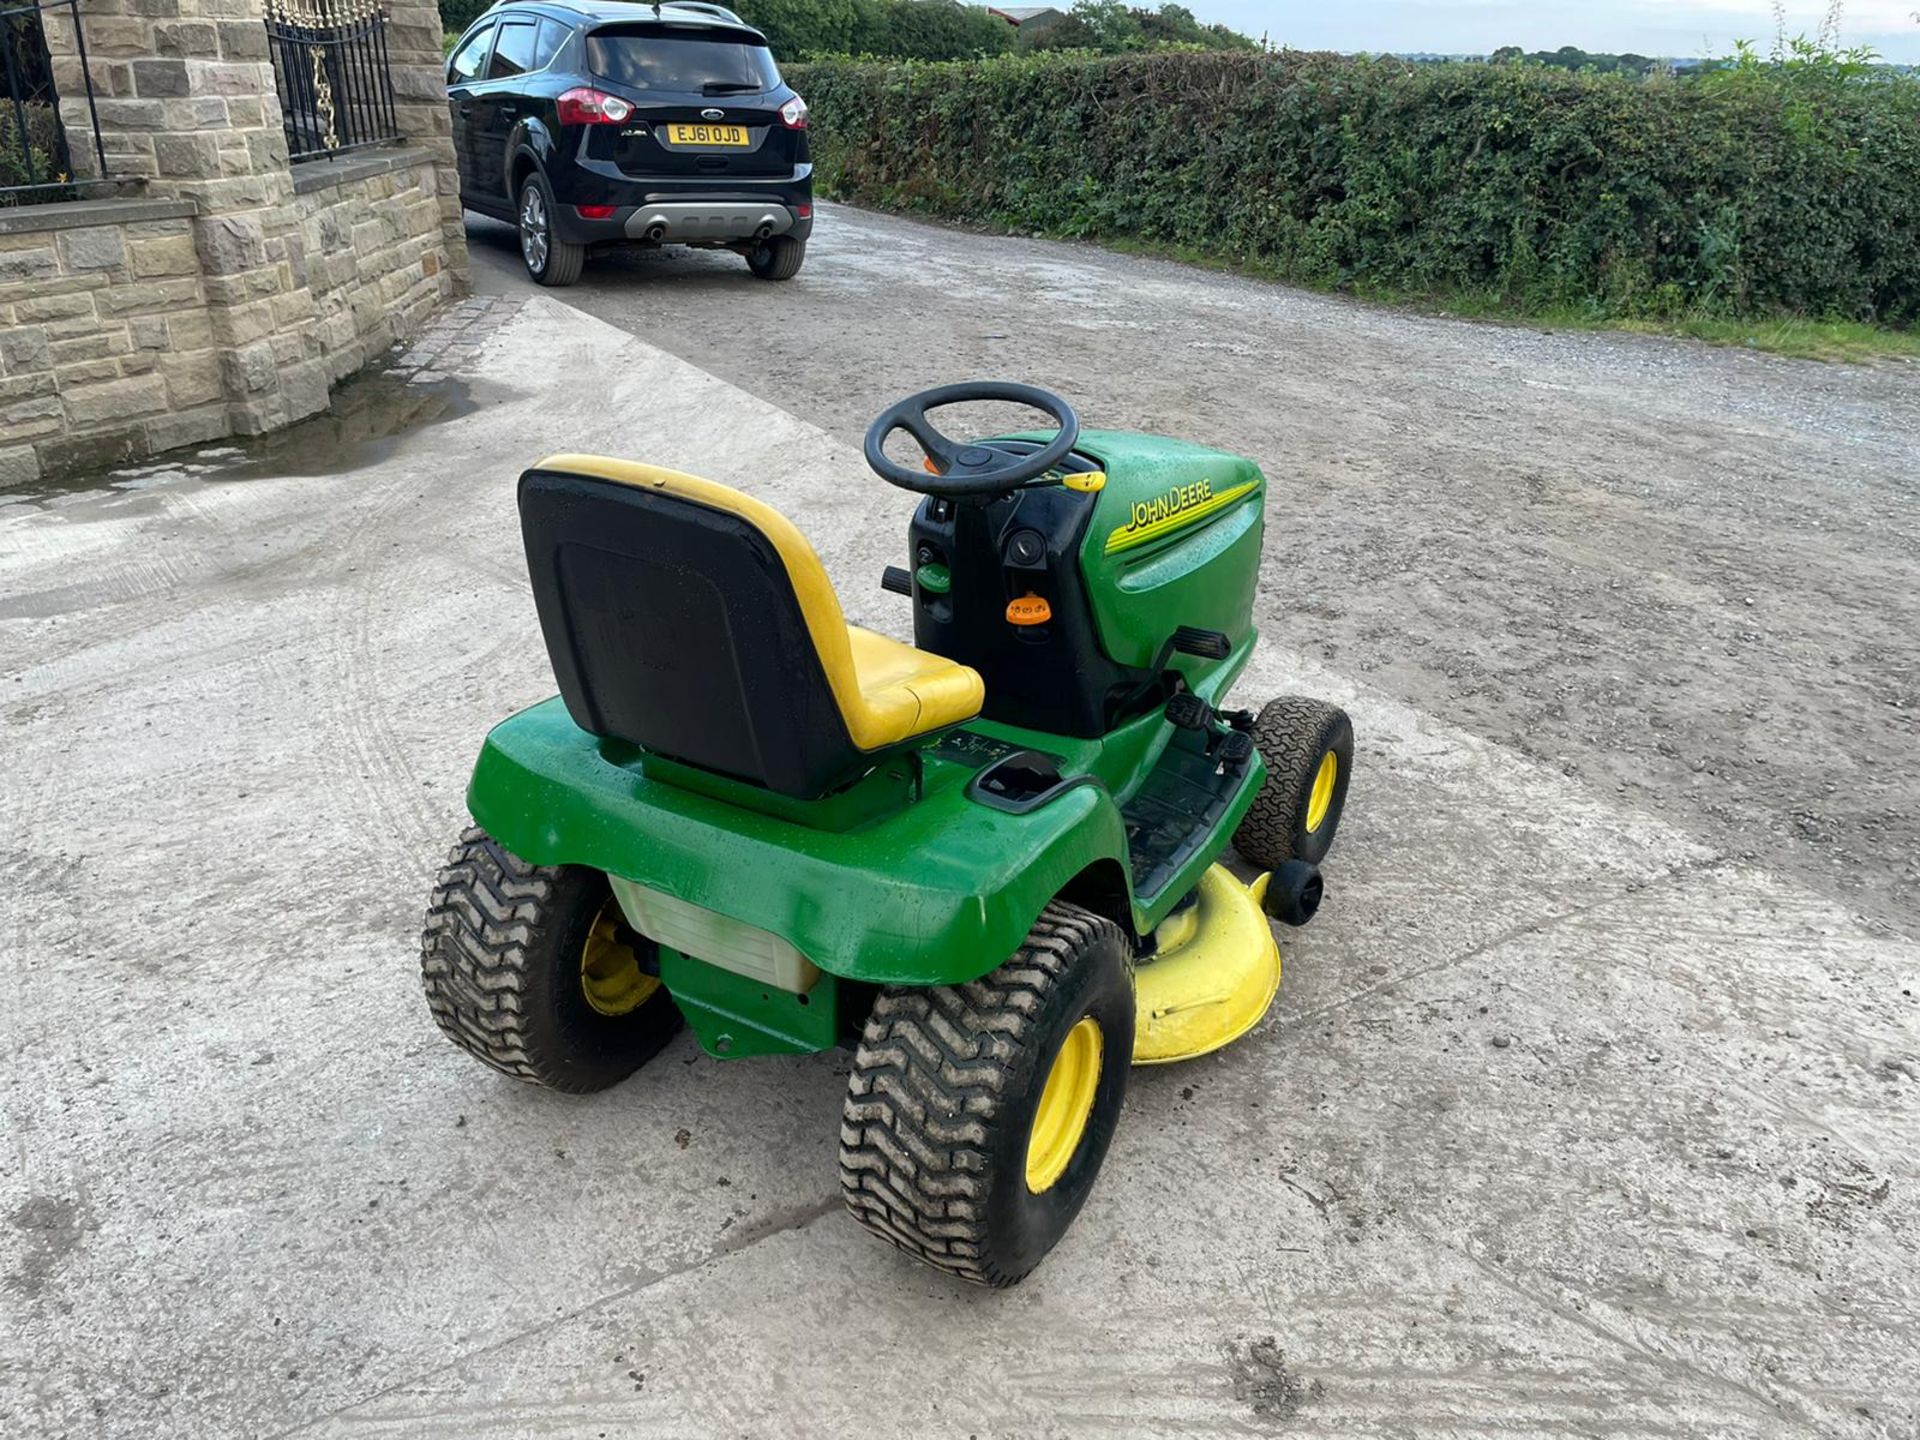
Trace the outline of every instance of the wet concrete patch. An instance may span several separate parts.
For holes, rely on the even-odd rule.
[[[137,492],[187,483],[346,473],[384,460],[411,434],[432,425],[471,413],[479,405],[468,382],[444,376],[428,381],[401,371],[383,370],[350,378],[334,390],[329,409],[269,435],[230,438],[215,444],[184,447],[153,457],[138,465],[31,482],[27,485],[0,490],[0,506],[46,504],[66,496]]]
[[[1242,1337],[1230,1340],[1223,1346],[1236,1398],[1248,1406],[1256,1417],[1263,1419],[1288,1419],[1325,1391],[1321,1382],[1303,1377],[1287,1364],[1285,1353],[1273,1335],[1251,1339]]]
[[[448,376],[430,380],[392,370],[352,378],[337,388],[328,410],[276,433],[238,444],[243,456],[230,467],[216,470],[207,478],[226,479],[337,474],[371,465],[391,454],[408,436],[426,427],[471,413],[479,405],[468,383]]]
[[[482,402],[469,382],[495,333],[523,307],[521,300],[477,295],[442,310],[412,341],[394,346],[386,357],[334,387],[327,410],[270,434],[183,447],[106,471],[83,471],[0,489],[0,507],[51,503],[59,497],[141,491],[196,482],[347,473],[380,462],[417,430],[471,413]]]
[[[20,1266],[6,1277],[6,1287],[29,1297],[39,1295],[53,1272],[83,1244],[87,1234],[100,1228],[98,1220],[85,1198],[37,1196],[16,1207],[7,1217],[24,1242]]]

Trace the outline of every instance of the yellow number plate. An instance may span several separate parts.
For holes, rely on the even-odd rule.
[[[746,147],[750,143],[746,127],[739,125],[717,124],[671,124],[667,127],[669,142],[676,145],[691,145],[737,147]]]

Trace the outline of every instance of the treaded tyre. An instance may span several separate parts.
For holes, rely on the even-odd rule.
[[[806,242],[789,236],[775,236],[761,242],[746,254],[747,262],[753,274],[762,279],[780,281],[791,279],[799,272],[806,254]]]
[[[856,1221],[910,1255],[966,1280],[994,1287],[1013,1285],[1033,1269],[1061,1238],[1091,1191],[1124,1102],[1134,1035],[1135,1004],[1126,942],[1115,924],[1078,906],[1056,900],[1047,906],[1017,953],[985,978],[960,986],[885,988],[876,999],[857,1052],[841,1130],[840,1169],[843,1198]]]
[[[1317,866],[1329,851],[1338,828],[1352,771],[1353,735],[1350,719],[1341,708],[1326,702],[1299,696],[1285,696],[1270,701],[1255,718],[1251,735],[1269,771],[1259,793],[1234,834],[1234,845],[1241,855],[1264,869],[1275,870],[1295,858]]]
[[[511,854],[480,827],[468,827],[454,846],[432,892],[422,938],[422,979],[429,1010],[447,1036],[478,1059],[507,1075],[573,1094],[597,1091],[619,1082],[659,1052],[681,1023],[679,1012],[655,975],[642,968],[651,944],[626,926],[603,873],[587,867],[536,867]]]
[[[518,199],[517,229],[525,265],[532,279],[543,286],[562,287],[574,284],[580,275],[585,256],[585,247],[561,240],[554,231],[554,199],[546,178],[536,170],[523,181]]]

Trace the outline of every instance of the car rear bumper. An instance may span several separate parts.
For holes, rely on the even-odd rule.
[[[684,243],[762,239],[791,232],[801,218],[789,206],[776,202],[716,199],[712,200],[656,202],[633,208],[623,224],[624,232],[629,239],[666,243]]]
[[[668,244],[743,244],[779,234],[805,240],[812,230],[811,164],[768,180],[730,176],[722,183],[687,183],[681,179],[640,180],[623,177],[616,183],[600,171],[570,176],[565,193],[556,195],[555,229],[561,239],[572,243],[649,242]],[[611,215],[590,219],[579,214],[579,206],[614,206]]]

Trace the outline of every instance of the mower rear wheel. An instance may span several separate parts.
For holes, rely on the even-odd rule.
[[[1265,869],[1276,870],[1293,859],[1317,866],[1329,851],[1339,824],[1352,770],[1353,732],[1349,718],[1339,706],[1306,697],[1286,696],[1272,700],[1257,714],[1251,733],[1268,772],[1260,791],[1235,833],[1233,844],[1242,856]]]
[[[645,962],[652,944],[626,926],[603,873],[582,866],[537,867],[510,853],[480,827],[467,828],[434,885],[422,938],[422,978],[429,1010],[447,1036],[478,1059],[507,1075],[563,1091],[583,1094],[616,1084],[657,1054],[682,1023],[678,1010]]]
[[[1117,925],[1081,907],[1059,901],[1049,904],[1014,957],[981,979],[958,987],[887,987],[874,1003],[857,1052],[841,1130],[840,1169],[843,1198],[856,1221],[907,1253],[969,1281],[996,1287],[1012,1285],[1036,1267],[1067,1230],[1092,1188],[1123,1107],[1134,1037],[1135,1008],[1127,945]]]

